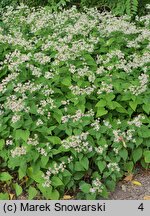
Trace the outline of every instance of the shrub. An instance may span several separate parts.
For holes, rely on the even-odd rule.
[[[1,168],[0,181],[9,183],[16,191],[17,196],[22,193],[22,184],[31,199],[40,191],[45,199],[60,199],[65,193],[76,194],[77,199],[95,199],[101,197],[108,197],[108,191],[113,191],[118,180],[122,178],[125,173],[132,172],[136,163],[140,162],[144,168],[148,168],[150,160],[150,108],[149,104],[150,100],[149,72],[150,58],[150,28],[149,15],[136,19],[136,23],[130,22],[129,16],[116,17],[110,13],[100,13],[95,9],[87,9],[83,12],[78,12],[75,7],[58,13],[51,13],[48,8],[31,9],[22,5],[15,10],[8,8],[7,12],[3,13],[0,31],[0,109],[0,152]],[[8,198],[7,194],[1,196]]]

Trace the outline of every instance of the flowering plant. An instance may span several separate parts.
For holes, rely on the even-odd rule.
[[[0,181],[9,183],[15,190],[18,197],[21,193],[23,185],[30,199],[40,193],[47,199],[61,199],[65,193],[73,193],[80,199],[95,199],[101,197],[108,197],[108,191],[113,191],[116,183],[127,172],[131,172],[139,160],[144,168],[148,168],[150,160],[150,105],[150,88],[149,84],[150,78],[150,20],[148,15],[136,19],[136,23],[130,22],[129,16],[116,17],[110,13],[100,13],[94,8],[79,13],[75,7],[60,12],[51,13],[48,8],[30,9],[26,6],[22,5],[15,10],[10,6],[3,15],[0,30],[0,154],[1,166]],[[4,197],[8,198],[7,192]]]

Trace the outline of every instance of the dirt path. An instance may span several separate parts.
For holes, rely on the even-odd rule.
[[[144,171],[140,169],[139,169],[136,175],[134,175],[132,181],[125,181],[125,180],[118,183],[118,184],[115,191],[112,193],[110,195],[109,199],[114,200],[137,200],[150,199],[150,170]],[[136,185],[132,183],[133,180],[138,182],[141,183],[141,187],[140,185]]]

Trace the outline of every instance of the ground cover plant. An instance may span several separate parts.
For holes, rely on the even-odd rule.
[[[61,199],[66,194],[75,194],[76,199],[97,199],[101,197],[108,198],[108,192],[114,190],[117,181],[122,178],[125,174],[133,171],[135,164],[140,163],[146,170],[149,166],[150,158],[150,104],[150,88],[149,84],[150,78],[150,14],[142,17],[137,17],[135,23],[131,22],[129,16],[116,17],[110,13],[99,13],[96,8],[89,9],[79,12],[75,7],[60,12],[51,13],[49,8],[30,9],[26,6],[22,5],[15,10],[11,6],[3,14],[0,26],[0,170],[0,183],[2,190],[0,194],[1,199],[9,199],[8,188],[15,191],[17,197],[23,192],[28,195],[28,199],[32,199],[40,194],[42,199]]]

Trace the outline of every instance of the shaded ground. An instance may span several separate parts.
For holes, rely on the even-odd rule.
[[[136,174],[136,175],[133,176],[132,180],[126,181],[124,180],[118,183],[118,184],[115,191],[112,193],[110,195],[109,199],[114,200],[137,200],[150,199],[150,170],[142,171],[144,170],[139,169]],[[133,184],[133,180],[138,182],[142,184],[140,185],[142,186]]]
[[[109,200],[142,200],[146,199],[150,200],[150,169],[148,170],[144,170],[140,168],[136,168],[136,174],[127,176],[126,178],[118,183],[114,192],[110,193]],[[10,195],[12,195],[11,199],[23,200],[27,200],[28,198],[27,194],[25,193],[24,193],[18,197],[15,196],[15,192],[13,191],[12,191],[11,187],[5,185],[3,186],[0,185],[0,190],[1,188],[2,192],[9,192]],[[39,195],[34,198],[36,200],[40,200],[45,199]],[[74,195],[73,197],[72,195],[71,199],[75,199]]]

